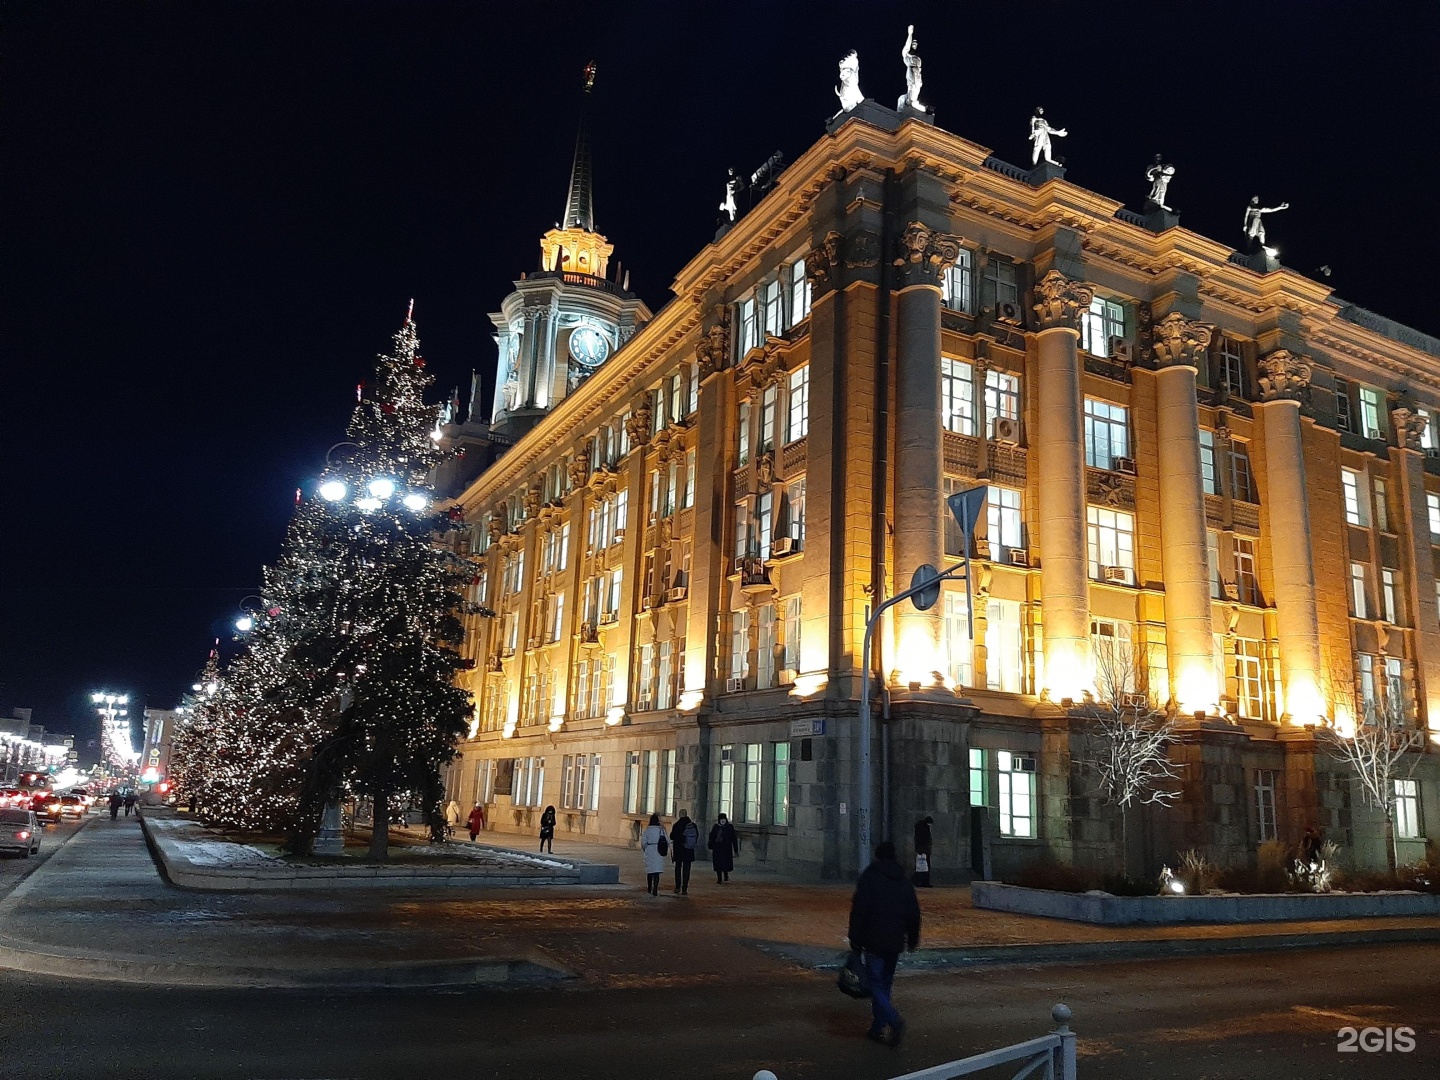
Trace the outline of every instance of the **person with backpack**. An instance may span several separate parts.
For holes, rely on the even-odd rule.
[[[692,867],[699,841],[699,832],[697,824],[689,818],[686,810],[682,809],[679,816],[670,832],[671,857],[674,863],[675,875],[675,894],[688,895],[688,886]]]
[[[717,883],[728,882],[729,873],[734,869],[734,857],[739,851],[738,837],[726,814],[721,813],[711,831],[708,841],[712,856],[712,866],[717,876]]]
[[[647,827],[641,837],[642,854],[647,878],[647,891],[649,895],[658,896],[659,882],[664,869],[665,859],[669,849],[669,841],[661,824],[659,813],[652,813]]]

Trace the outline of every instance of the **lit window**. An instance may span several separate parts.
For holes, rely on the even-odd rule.
[[[1426,500],[1428,523],[1432,542],[1440,542],[1440,494],[1426,492]]]
[[[987,651],[986,682],[988,689],[1012,693],[1023,693],[1024,665],[1020,605],[1018,601],[992,598],[987,605],[987,622],[985,642]]]
[[[1210,587],[1210,594],[1213,599],[1223,598],[1223,588],[1219,565],[1219,536],[1217,530],[1207,529],[1207,557]]]
[[[730,679],[735,680],[745,680],[749,674],[749,619],[747,610],[740,610],[731,613],[731,660]]]
[[[1389,523],[1388,491],[1386,480],[1378,476],[1373,478],[1375,509],[1375,525],[1381,532],[1390,532]]]
[[[942,424],[946,430],[963,435],[975,436],[974,391],[972,365],[965,361],[942,358]]]
[[[788,386],[788,413],[787,442],[794,442],[807,436],[808,430],[808,364],[790,372]]]
[[[968,752],[969,778],[969,801],[971,806],[984,806],[989,804],[987,799],[986,750],[972,747]]]
[[[1037,796],[1035,780],[1036,767],[1033,755],[998,751],[996,755],[997,765],[997,798],[999,810],[999,831],[1002,836],[1033,838],[1037,836],[1035,827]]]
[[[991,485],[987,492],[987,530],[992,558],[1001,558],[1008,549],[1023,547],[1021,512],[1021,492],[1016,489]]]
[[[1367,587],[1367,574],[1365,564],[1353,561],[1350,565],[1351,595],[1351,613],[1359,618],[1368,618]]]
[[[1255,639],[1237,638],[1235,645],[1237,689],[1237,709],[1241,717],[1251,719],[1264,719],[1263,672],[1263,642]]]
[[[637,708],[641,711],[650,711],[653,707],[654,657],[654,646],[647,643],[640,647],[639,663],[637,668],[636,687]]]
[[[685,481],[682,506],[687,507],[693,506],[694,502],[696,475],[696,451],[692,449],[686,452],[685,465]]]
[[[1216,465],[1214,435],[1212,431],[1202,429],[1199,433],[1200,451],[1200,458],[1203,490],[1206,494],[1215,495],[1220,495]]]
[[[966,596],[964,592],[951,590],[943,592],[943,631],[946,656],[946,672],[957,687],[974,686],[973,675],[972,644]]]
[[[784,497],[786,512],[786,525],[789,537],[793,540],[793,550],[803,550],[805,541],[806,481],[805,477],[801,477],[787,485]]]
[[[743,501],[736,504],[735,511],[735,557],[744,558],[751,555],[750,542],[750,515],[748,502]]]
[[[1393,656],[1383,658],[1383,667],[1387,712],[1387,722],[1392,725],[1398,725],[1403,722],[1404,713],[1403,668],[1402,659]]]
[[[1234,560],[1238,599],[1242,604],[1260,604],[1256,563],[1255,543],[1253,539],[1233,535],[1231,541]]]
[[[1088,312],[1082,317],[1080,329],[1080,347],[1095,356],[1108,357],[1111,353],[1111,340],[1125,338],[1125,327],[1124,308],[1119,302],[1098,297],[1093,298]]]
[[[773,773],[773,781],[771,815],[771,824],[785,826],[790,824],[790,802],[789,779],[790,745],[787,741],[772,743]]]
[[[1256,770],[1255,794],[1256,798],[1258,837],[1259,843],[1271,842],[1277,839],[1276,820],[1276,770],[1263,770]]]
[[[658,684],[655,708],[661,710],[669,709],[672,705],[674,688],[672,652],[673,648],[672,642],[667,640],[660,643],[658,653],[659,658],[658,671]]]
[[[1429,450],[1437,447],[1437,434],[1434,429],[1435,425],[1435,416],[1431,410],[1420,408],[1415,410],[1417,416],[1425,422],[1421,432],[1420,441],[1422,449]]]
[[[717,814],[723,813],[732,818],[736,817],[733,804],[735,791],[735,748],[733,744],[722,746],[720,752],[720,774],[718,788],[718,799]]]
[[[1418,839],[1422,837],[1419,809],[1418,781],[1411,779],[1394,779],[1395,812],[1395,830],[1396,838],[1409,840]]]
[[[774,488],[758,495],[756,501],[756,516],[758,551],[759,558],[768,561],[771,553],[772,525],[772,514],[774,498]]]
[[[1128,433],[1128,409],[1123,406],[1087,397],[1084,403],[1084,430],[1086,453],[1086,463],[1091,467],[1109,470],[1114,468],[1114,458],[1129,458]]]
[[[1220,386],[1233,395],[1242,397],[1246,395],[1246,381],[1244,355],[1241,343],[1225,335],[1221,339],[1218,354],[1218,371]]]
[[[756,305],[753,297],[741,301],[739,305],[739,316],[738,356],[742,358],[758,344],[758,331]]]
[[[1347,468],[1342,468],[1342,489],[1346,519],[1349,524],[1362,527],[1369,527],[1369,518],[1367,500],[1361,493],[1363,489],[1361,478],[1357,471]]]
[[[549,640],[556,643],[562,639],[564,624],[565,592],[560,592],[554,595]]]
[[[986,415],[992,419],[999,418],[1018,420],[1020,412],[1020,385],[1018,376],[991,368],[986,371],[984,392]]]
[[[1094,668],[1093,679],[1097,694],[1109,705],[1111,695],[1132,694],[1137,691],[1136,679],[1138,666],[1132,641],[1132,631],[1129,624],[1113,620],[1092,618],[1090,626],[1092,659]]]
[[[760,689],[770,688],[776,685],[776,636],[777,632],[775,604],[771,603],[760,606],[758,613],[758,639],[756,657],[756,687]]]
[[[738,419],[737,450],[738,464],[743,467],[750,459],[750,422],[751,406],[748,400],[740,403]]]
[[[669,749],[664,752],[664,760],[661,790],[662,794],[661,803],[661,812],[663,816],[672,817],[675,813],[677,772],[676,768],[677,760],[677,750]]]
[[[791,325],[795,324],[807,317],[811,308],[811,286],[808,280],[803,261],[799,261],[791,266]]]
[[[1381,595],[1384,618],[1387,623],[1400,625],[1396,571],[1388,568],[1381,568]]]
[[[596,754],[591,756],[588,787],[589,791],[589,798],[588,809],[594,811],[599,809],[600,789],[601,755]]]
[[[745,768],[744,799],[739,820],[746,823],[758,823],[760,819],[760,803],[762,780],[762,743],[745,744]]]
[[[760,414],[760,452],[765,453],[773,450],[775,443],[779,388],[771,384],[762,391]]]
[[[783,602],[783,642],[782,667],[793,674],[799,672],[801,657],[800,651],[802,628],[802,599],[799,595],[787,598]]]
[[[972,253],[969,249],[961,248],[955,264],[946,270],[944,280],[944,305],[951,310],[968,313],[972,311],[971,300],[973,283],[972,260]]]
[[[1359,393],[1362,427],[1362,432],[1367,438],[1376,439],[1384,438],[1386,429],[1384,417],[1385,412],[1382,392],[1372,387],[1360,386]]]
[[[1089,574],[1095,580],[1131,584],[1134,574],[1134,517],[1129,513],[1092,505],[1087,507],[1089,562]]]
[[[624,798],[624,813],[633,815],[639,813],[639,808],[641,777],[641,767],[640,754],[635,751],[627,751],[625,759]]]
[[[763,332],[768,335],[779,335],[783,330],[783,291],[779,279],[766,283],[762,288],[762,298],[764,306],[763,321]]]

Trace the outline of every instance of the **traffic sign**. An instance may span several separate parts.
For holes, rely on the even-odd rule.
[[[946,504],[955,518],[966,539],[973,537],[978,518],[984,506],[987,490],[986,486],[982,485],[957,492],[946,498]]]
[[[926,611],[939,600],[941,589],[938,569],[930,564],[921,564],[912,575],[911,589],[920,589],[911,596],[911,600],[917,610]]]

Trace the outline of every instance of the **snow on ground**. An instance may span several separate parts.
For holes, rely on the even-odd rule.
[[[183,839],[175,841],[182,851],[183,856],[192,864],[200,866],[273,865],[277,858],[249,845],[225,841]]]

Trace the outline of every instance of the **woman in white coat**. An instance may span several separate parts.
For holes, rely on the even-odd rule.
[[[664,870],[669,841],[661,824],[658,813],[652,813],[647,827],[641,836],[641,845],[647,878],[647,892],[653,896],[658,896],[659,879]]]

